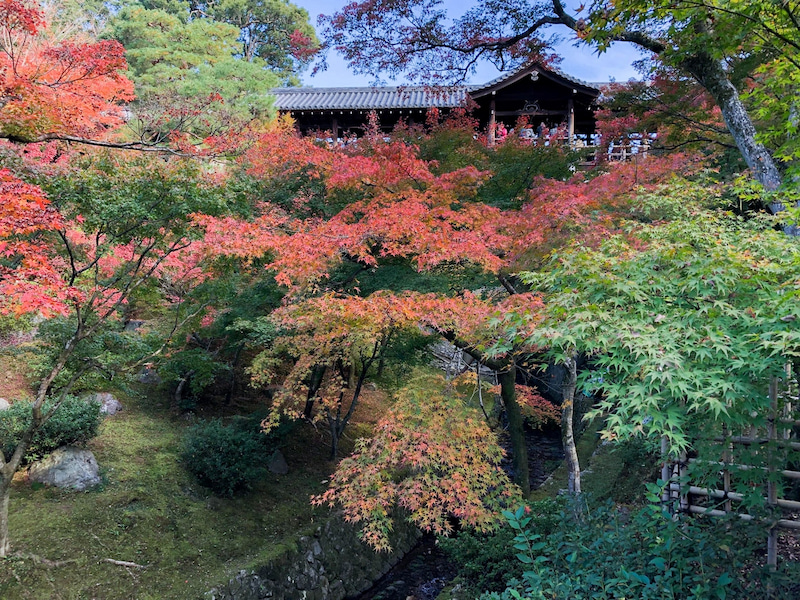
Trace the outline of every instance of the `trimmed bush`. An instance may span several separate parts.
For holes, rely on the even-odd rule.
[[[274,440],[260,431],[260,418],[240,418],[229,424],[223,424],[222,420],[216,419],[195,425],[187,433],[182,458],[187,469],[201,485],[209,488],[216,494],[229,497],[240,491],[250,490],[256,481],[265,475],[267,459],[276,446]]]
[[[82,446],[97,435],[99,425],[101,421],[100,405],[97,401],[80,399],[71,396],[66,398],[50,419],[35,434],[24,458],[25,463],[33,462],[42,458],[61,446],[70,445]],[[32,403],[25,401],[19,401],[12,404],[8,410],[0,412],[0,441],[5,456],[9,457],[13,452],[23,433],[32,423]],[[52,407],[52,403],[44,403],[43,412],[47,411]]]

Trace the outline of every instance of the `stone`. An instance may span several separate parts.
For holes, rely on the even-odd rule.
[[[87,397],[87,400],[98,402],[100,405],[100,414],[113,415],[122,410],[123,410],[123,404],[111,394],[107,392],[98,392]]]
[[[61,488],[66,488],[81,491],[101,483],[97,461],[91,451],[67,446],[58,449],[42,460],[30,465],[28,472],[30,481],[37,482]]]
[[[288,474],[289,468],[284,456],[279,450],[276,450],[270,458],[268,462],[268,469],[272,474],[284,475]]]
[[[157,385],[161,383],[161,379],[156,370],[147,364],[138,374],[137,378],[140,383],[153,385]]]
[[[124,331],[128,332],[137,330],[141,328],[146,322],[142,320],[130,320],[125,323],[124,327]]]
[[[4,398],[0,398],[0,411],[2,411],[6,410],[10,408],[10,402]]]

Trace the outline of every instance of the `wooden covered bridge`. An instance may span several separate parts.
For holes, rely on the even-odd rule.
[[[532,127],[562,128],[570,141],[577,135],[588,136],[594,133],[595,123],[594,115],[595,103],[600,93],[599,86],[578,80],[558,70],[534,62],[482,85],[454,87],[396,87],[286,88],[274,89],[275,105],[280,113],[290,114],[303,134],[327,130],[334,139],[353,134],[363,134],[370,113],[376,112],[381,129],[389,132],[403,119],[409,124],[424,123],[429,110],[435,108],[443,112],[470,105],[491,145],[501,124],[512,128],[520,117],[526,117]]]

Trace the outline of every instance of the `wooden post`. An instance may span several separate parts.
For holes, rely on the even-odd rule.
[[[662,435],[661,438],[661,466],[661,479],[664,483],[664,490],[661,494],[661,503],[664,509],[669,511],[671,514],[675,512],[672,508],[670,501],[672,482],[672,466],[669,461],[669,442],[666,435]]]
[[[487,141],[488,147],[495,147],[496,123],[496,117],[495,113],[496,105],[494,97],[490,101],[490,112],[488,130]]]
[[[732,462],[731,449],[731,445],[729,441],[729,433],[726,423],[722,425],[723,448],[722,461],[724,465],[723,470],[723,490],[725,494],[724,511],[729,514],[732,510],[732,503],[728,495],[731,491],[731,473],[728,465]]]
[[[339,130],[338,121],[335,115],[332,119],[332,134],[334,145],[337,141],[339,136]]]
[[[678,468],[678,477],[681,490],[680,497],[680,512],[685,513],[689,513],[690,511],[689,492],[688,494],[687,468],[688,462],[686,453],[682,452],[679,457]]]
[[[574,101],[570,98],[568,101],[568,143],[570,148],[572,148],[575,131]]]
[[[769,387],[770,413],[768,421],[768,437],[772,446],[777,439],[778,397],[778,377],[771,377]],[[774,465],[775,455],[774,449],[771,445],[768,449],[768,469],[767,500],[769,505],[773,510],[777,510],[777,483],[775,479],[776,474]],[[770,569],[777,569],[777,529],[773,523],[769,530],[767,545],[767,564]]]

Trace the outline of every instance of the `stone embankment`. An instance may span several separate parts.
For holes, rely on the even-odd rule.
[[[315,530],[313,535],[301,537],[294,549],[264,565],[248,570],[242,570],[226,584],[217,587],[205,594],[204,600],[341,600],[358,595],[371,587],[373,583],[391,569],[417,542],[421,535],[417,529],[404,523],[396,524],[392,540],[393,553],[377,553],[359,539],[356,527],[343,521],[340,516],[333,516]]]

